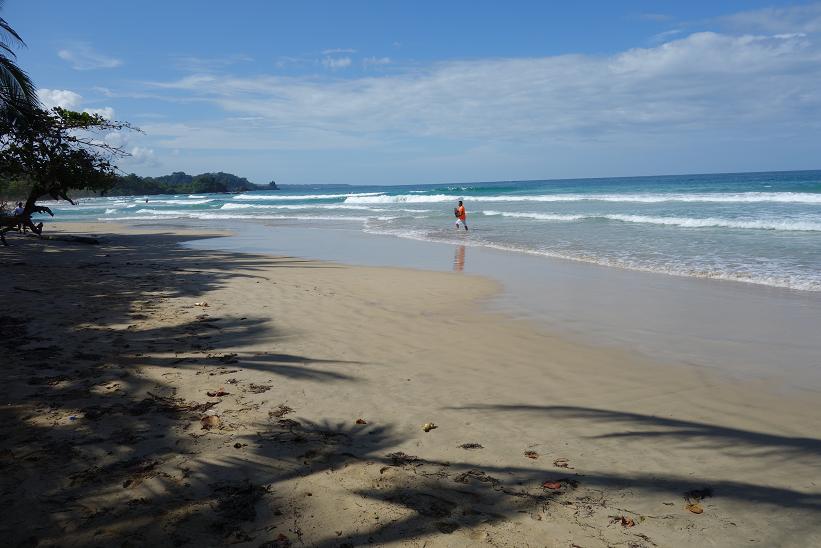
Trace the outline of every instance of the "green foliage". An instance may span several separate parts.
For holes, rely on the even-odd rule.
[[[252,190],[258,190],[260,187],[252,183],[245,178],[224,172],[208,173],[192,176],[183,172],[175,172],[169,175],[154,177],[140,177],[134,174],[118,177],[115,183],[107,193],[109,195],[138,195],[177,194],[186,193],[190,194],[211,193],[242,192]]]
[[[0,180],[0,201],[7,201],[24,200],[28,195],[33,185],[30,181],[22,180]]]
[[[71,201],[67,193],[79,189],[103,194],[116,180],[114,160],[126,154],[122,149],[105,143],[100,137],[108,132],[130,128],[126,123],[110,121],[98,115],[79,113],[59,108],[48,110],[36,108],[28,111],[25,117],[0,117],[0,181],[26,181],[30,186],[26,206],[27,211],[32,211],[37,201],[45,197]]]

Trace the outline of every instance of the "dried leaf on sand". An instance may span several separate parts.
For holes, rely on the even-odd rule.
[[[219,416],[215,415],[208,415],[201,418],[202,429],[209,430],[221,427],[222,422]]]

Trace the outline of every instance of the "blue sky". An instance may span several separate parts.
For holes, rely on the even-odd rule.
[[[7,0],[3,15],[29,43],[18,58],[37,83],[45,104],[98,112],[139,125],[145,134],[108,137],[133,153],[120,167],[146,176],[172,172],[230,171],[257,182],[385,184],[821,168],[821,3],[743,1],[527,2],[453,1],[251,2],[218,3],[186,1],[144,2]]]

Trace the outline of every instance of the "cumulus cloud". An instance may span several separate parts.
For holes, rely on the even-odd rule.
[[[253,62],[254,58],[245,54],[230,54],[219,56],[209,57],[187,56],[179,56],[173,57],[174,62],[177,67],[183,70],[191,72],[204,72],[220,70],[224,69],[229,66],[244,63]]]
[[[158,165],[158,161],[156,157],[154,149],[146,147],[134,146],[127,152],[131,155],[123,160],[123,164],[136,165],[140,165],[150,167]]]
[[[372,57],[367,57],[362,60],[363,66],[367,68],[373,66],[387,65],[391,63],[391,59],[388,57],[380,57],[370,56]]]
[[[82,111],[90,114],[97,115],[109,120],[114,120],[114,109],[111,107],[105,107],[101,108],[87,108]]]
[[[122,65],[122,60],[102,54],[94,50],[90,45],[83,43],[78,43],[58,51],[58,56],[62,59],[70,63],[75,70],[85,70],[114,68]]]
[[[333,69],[348,68],[352,63],[351,57],[326,57],[322,60],[322,64],[328,68]]]
[[[821,33],[821,3],[815,3],[780,8],[766,8],[741,12],[720,18],[719,21],[732,28],[769,33]]]
[[[171,96],[210,101],[233,116],[251,116],[265,121],[255,126],[244,126],[243,131],[258,135],[273,131],[291,146],[324,147],[346,142],[362,144],[424,138],[556,143],[604,142],[629,137],[656,138],[703,133],[711,138],[736,136],[746,140],[757,131],[796,131],[821,125],[821,50],[811,38],[799,35],[730,35],[703,31],[650,48],[636,48],[610,56],[566,55],[532,58],[494,59],[441,62],[423,69],[413,68],[389,75],[338,79],[324,79],[269,76],[245,77],[198,75],[153,85]],[[165,126],[170,143],[206,143],[201,136],[185,137]]]
[[[75,92],[68,90],[50,89],[42,88],[38,90],[38,96],[43,106],[49,109],[56,107],[60,107],[68,109],[74,109],[79,106],[82,100],[82,96]]]
[[[350,54],[358,52],[356,49],[346,48],[335,48],[333,49],[327,49],[320,52],[324,55],[341,54]]]

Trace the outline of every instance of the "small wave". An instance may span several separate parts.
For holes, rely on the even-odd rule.
[[[345,203],[374,204],[403,203],[431,203],[454,202],[461,198],[466,202],[563,202],[588,201],[652,203],[675,202],[753,203],[760,202],[821,204],[821,193],[769,192],[747,192],[743,193],[668,194],[573,194],[527,195],[467,196],[439,194],[431,195],[394,195],[352,196],[345,199]]]
[[[161,216],[164,215],[188,215],[193,213],[191,211],[173,210],[166,210],[144,209],[140,209],[135,212],[137,214],[149,214]]]
[[[486,210],[481,213],[487,216],[502,216],[506,217],[553,221],[570,221],[600,219],[604,219],[630,223],[653,224],[691,228],[707,228],[711,227],[745,229],[792,231],[821,231],[821,223],[810,221],[774,219],[743,220],[716,218],[666,217],[652,216],[614,214],[596,215],[572,215],[550,214],[519,212],[506,212],[490,210]]]
[[[99,218],[99,220],[115,221],[120,220],[144,220],[177,219],[222,220],[279,220],[322,221],[343,221],[364,222],[372,218],[361,216],[333,216],[311,215],[272,215],[224,214],[216,212],[212,213],[191,211],[172,211],[140,210],[134,213],[143,214],[139,216],[109,217]]]
[[[179,199],[152,199],[148,198],[148,203],[153,204],[160,204],[183,205],[199,205],[213,202],[215,199],[201,199],[197,200]],[[141,200],[142,203],[145,203],[145,200]]]
[[[376,212],[409,212],[417,214],[424,213],[428,213],[432,211],[428,209],[418,209],[398,208],[394,207],[388,208],[381,208],[362,205],[334,204],[279,204],[275,205],[267,204],[245,204],[229,202],[221,206],[219,210],[261,210],[265,209],[282,210],[346,210]]]
[[[483,215],[490,216],[501,216],[515,218],[521,218],[538,220],[561,221],[573,221],[588,218],[584,215],[573,215],[551,214],[533,213],[511,212],[506,212],[490,210],[486,210],[481,212]]]
[[[631,261],[542,250],[534,249],[513,244],[503,244],[477,239],[469,239],[435,236],[426,231],[417,229],[395,229],[366,227],[365,231],[372,234],[378,234],[423,241],[458,244],[545,257],[555,258],[630,270],[684,277],[690,277],[739,282],[806,291],[821,292],[821,281],[802,277],[784,276],[764,272],[756,273],[727,271],[715,268],[689,268],[683,265],[679,267],[662,265],[652,266]]]
[[[277,195],[267,194],[263,195],[247,194],[236,195],[231,199],[238,200],[251,200],[274,201],[321,200],[346,198],[367,197],[376,196],[384,194],[379,192],[373,192],[371,193],[357,193],[335,194],[292,195]]]
[[[375,208],[364,206],[359,206],[339,204],[281,204],[277,205],[263,204],[251,204],[227,203],[219,208],[223,210],[267,209],[288,210],[305,210],[328,209],[350,210],[369,211],[388,211],[385,209]]]
[[[634,215],[624,215],[613,214],[601,216],[604,218],[623,222],[668,225],[689,228],[702,228],[711,227],[789,231],[821,231],[821,223],[808,221],[767,219],[746,221],[742,220],[715,218],[661,217]]]

